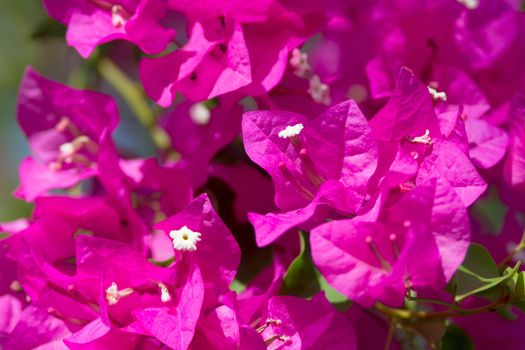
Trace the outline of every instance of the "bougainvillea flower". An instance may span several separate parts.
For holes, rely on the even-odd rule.
[[[388,325],[379,318],[369,312],[365,309],[356,304],[351,307],[345,314],[351,321],[354,326],[357,339],[357,349],[380,349],[385,346],[388,335]],[[400,348],[399,344],[394,340],[390,348],[393,350],[399,350]],[[369,336],[372,332],[375,336]]]
[[[64,337],[71,333],[64,322],[50,315],[44,307],[40,305],[30,305],[22,311],[19,321],[9,335],[2,344],[6,349],[32,349],[43,348],[66,349],[62,341]]]
[[[401,66],[408,66],[427,85],[434,79],[440,80],[433,72],[435,64],[447,64],[469,72],[475,69],[487,68],[496,63],[509,49],[517,38],[517,16],[510,4],[503,2],[477,2],[476,8],[468,9],[458,1],[443,1],[421,4],[410,1],[405,3],[392,3],[382,2],[374,10],[373,21],[378,25],[379,41],[379,51],[367,66],[373,97],[388,96],[393,89],[395,76]],[[509,23],[507,28],[504,23]]]
[[[248,221],[247,212],[266,212],[275,210],[275,206],[273,201],[274,195],[274,190],[270,179],[262,174],[255,168],[243,163],[233,165],[217,164],[211,164],[209,172],[212,178],[217,178],[224,182],[234,191],[235,195],[234,209],[235,213],[235,219],[240,223]]]
[[[465,127],[470,148],[469,155],[475,165],[480,168],[484,169],[489,168],[495,165],[504,158],[509,143],[509,139],[507,133],[499,127],[493,125],[482,119],[467,119],[465,122]]]
[[[126,217],[130,227],[136,226],[135,218],[140,218],[149,229],[159,219],[172,215],[186,207],[193,197],[193,189],[186,173],[171,166],[161,166],[156,159],[136,159],[128,160],[120,159],[114,149],[109,145],[99,153],[99,178],[112,204],[117,207],[122,217]]]
[[[253,9],[265,8],[264,1],[253,5],[248,12],[240,2],[230,2],[222,8],[213,3],[205,10],[195,13],[193,3],[188,7],[189,3],[173,1],[171,7],[188,15],[190,21],[189,42],[181,48],[163,57],[152,59],[145,59],[141,62],[140,73],[141,80],[148,94],[162,106],[170,105],[176,93],[180,92],[190,100],[197,101],[208,99],[231,92],[241,90],[245,94],[258,95],[266,93],[278,83],[284,72],[290,52],[305,41],[324,20],[323,11],[310,11],[300,15],[283,7],[276,2],[271,12],[253,23]]]
[[[23,160],[20,169],[21,183],[16,195],[30,201],[51,189],[62,189],[71,187],[81,181],[97,174],[97,157],[101,147],[111,142],[111,134],[118,124],[118,112],[116,104],[112,98],[92,91],[76,90],[45,78],[32,69],[28,69],[20,87],[17,112],[19,124],[28,138],[33,155]]]
[[[340,314],[322,297],[317,297],[310,301],[295,297],[285,296],[275,296],[270,299],[268,305],[267,319],[259,329],[269,349],[286,349],[295,350],[308,348],[317,349],[327,348],[336,349],[357,349],[356,342],[356,337],[353,330],[353,326],[350,321]]]
[[[472,203],[486,190],[486,184],[480,176],[466,153],[468,149],[468,143],[462,121],[458,119],[461,113],[441,113],[439,119],[434,110],[431,92],[408,70],[403,68],[400,72],[396,87],[391,98],[387,103],[370,121],[373,135],[379,140],[380,157],[382,166],[374,176],[380,176],[387,171],[400,149],[411,155],[419,164],[419,169],[414,179],[408,182],[418,184],[434,177],[438,174],[449,182],[467,207]]]
[[[173,242],[175,255],[175,260],[184,259],[184,264],[190,265],[194,264],[199,266],[207,291],[219,294],[227,292],[235,276],[240,260],[240,250],[235,240],[225,225],[214,210],[207,195],[203,194],[194,199],[185,209],[178,213],[157,224],[155,227],[169,235]]]
[[[327,204],[344,212],[355,213],[362,207],[367,191],[367,184],[376,167],[377,152],[376,145],[367,122],[354,101],[347,101],[335,106],[311,121],[307,120],[304,116],[288,112],[259,111],[246,113],[243,120],[243,134],[246,150],[251,159],[258,164],[271,175],[276,189],[275,202],[284,213],[280,214],[269,214],[263,217],[253,214],[249,217],[255,227],[259,244],[268,244],[295,225],[305,222],[316,213],[318,206]],[[277,221],[281,223],[278,229]]]
[[[460,199],[444,180],[435,180],[414,188],[391,207],[382,209],[378,222],[367,222],[358,218],[331,221],[313,229],[311,233],[312,255],[315,263],[330,284],[340,292],[363,305],[370,306],[377,300],[392,305],[402,305],[407,287],[417,290],[420,288],[441,288],[450,279],[465,256],[470,239],[470,233],[466,211]]]
[[[525,319],[523,314],[516,310],[516,312],[512,312],[512,317],[503,318],[500,314],[491,312],[476,315],[473,317],[457,318],[453,321],[468,335],[476,349],[483,350],[488,350],[496,348],[503,348],[511,350],[520,350],[525,339],[522,330],[525,324]],[[478,300],[471,299],[466,302],[470,307],[476,307],[482,305]],[[479,329],[480,322],[491,330],[486,332],[480,332]]]
[[[132,42],[147,54],[157,54],[164,50],[173,39],[175,34],[174,30],[165,28],[159,23],[166,13],[166,4],[164,0],[117,1],[111,0],[77,0],[73,1],[55,0],[43,0],[46,9],[50,16],[68,27],[66,38],[68,44],[76,49],[82,57],[87,58],[98,45],[114,40],[126,40]]]
[[[505,164],[504,176],[507,183],[513,188],[521,191],[525,191],[525,97],[521,95],[517,95],[513,100],[509,109],[509,130],[510,142],[508,155]]]
[[[181,158],[174,166],[186,172],[192,183],[196,187],[202,186],[208,178],[208,166],[214,155],[240,134],[240,123],[242,116],[242,109],[228,98],[219,98],[217,106],[209,109],[202,103],[194,103],[185,102],[177,106],[161,119],[160,123],[170,137],[173,149],[179,153]]]

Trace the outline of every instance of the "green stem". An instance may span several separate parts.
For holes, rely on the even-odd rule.
[[[391,347],[395,331],[395,328],[397,323],[397,319],[394,317],[392,317],[390,322],[389,329],[387,334],[387,338],[385,344],[384,350],[389,350]]]
[[[413,311],[402,309],[392,308],[380,303],[376,303],[375,309],[390,317],[394,317],[402,319],[443,319],[451,317],[459,317],[477,314],[479,313],[496,310],[506,304],[506,298],[500,298],[499,300],[481,307],[470,309],[456,309],[436,312],[420,311]]]
[[[159,149],[164,150],[169,149],[169,138],[163,129],[157,126],[155,116],[149,106],[143,90],[137,83],[132,80],[116,65],[108,58],[102,57],[97,63],[97,68],[102,77],[120,94],[129,106],[139,121],[150,133],[154,142]]]
[[[415,297],[407,296],[407,300],[408,299],[412,301],[423,303],[428,303],[432,304],[441,305],[453,310],[464,310],[456,305],[455,305],[437,300],[420,298]]]

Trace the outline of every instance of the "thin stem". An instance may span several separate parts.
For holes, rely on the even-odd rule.
[[[420,298],[410,296],[406,296],[406,298],[412,301],[423,303],[428,303],[432,304],[441,305],[453,310],[465,310],[455,305],[445,302],[437,300]]]
[[[395,328],[397,324],[397,319],[394,317],[392,317],[390,321],[389,329],[387,334],[387,338],[385,344],[384,350],[389,350],[391,347],[395,331]]]
[[[443,319],[451,317],[459,317],[477,314],[488,311],[493,311],[504,305],[506,302],[506,298],[500,298],[499,300],[481,307],[470,309],[462,309],[441,311],[437,312],[417,311],[413,311],[402,309],[392,308],[380,303],[376,303],[375,308],[379,311],[391,317],[395,317],[403,319],[412,319],[416,318],[421,319]]]
[[[170,143],[169,138],[164,130],[157,126],[155,116],[149,106],[143,90],[136,82],[132,80],[116,65],[108,58],[102,57],[97,63],[97,68],[102,77],[122,96],[133,112],[139,121],[150,133],[157,147],[162,150],[169,148]]]

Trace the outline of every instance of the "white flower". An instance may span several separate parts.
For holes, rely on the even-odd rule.
[[[190,229],[186,226],[184,226],[177,230],[172,230],[169,234],[173,241],[173,245],[176,250],[183,251],[195,251],[197,248],[196,243],[201,240],[201,232],[196,232]]]
[[[299,135],[303,129],[304,128],[303,124],[299,123],[291,126],[288,126],[284,129],[279,132],[278,135],[281,138],[288,138]]]

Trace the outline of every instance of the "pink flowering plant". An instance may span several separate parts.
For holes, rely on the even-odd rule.
[[[504,0],[370,1],[214,0],[42,0],[48,15],[65,27],[65,42],[82,57],[83,85],[74,87],[48,78],[29,66],[21,79],[17,108],[18,124],[29,142],[30,154],[19,164],[19,186],[13,195],[34,205],[32,216],[1,224],[0,348],[8,350],[51,349],[299,350],[304,349],[525,349],[525,233],[525,7],[522,1]],[[132,128],[121,126],[120,118],[136,118]]]

